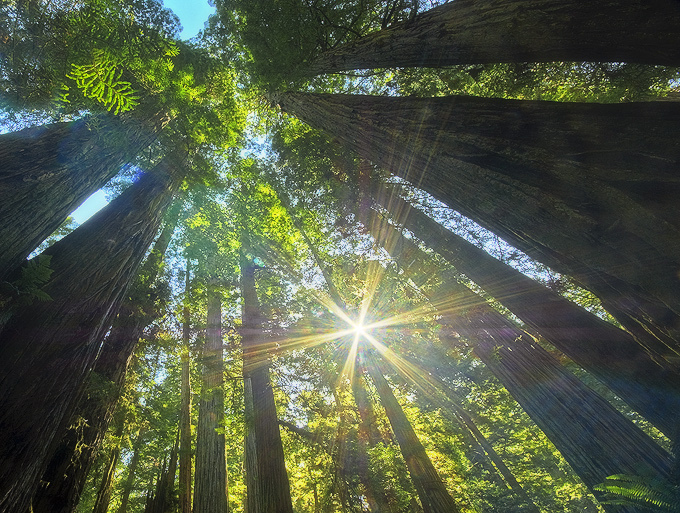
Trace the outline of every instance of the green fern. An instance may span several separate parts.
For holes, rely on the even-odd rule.
[[[677,490],[668,481],[653,477],[620,474],[607,477],[604,483],[595,486],[594,490],[607,493],[606,501],[601,501],[607,504],[632,506],[660,513],[672,513],[678,511]]]
[[[114,111],[115,114],[131,110],[137,105],[139,99],[129,82],[121,80],[122,71],[117,60],[107,52],[96,48],[93,52],[93,63],[86,65],[72,65],[72,70],[68,77],[75,80],[77,86],[82,92],[84,96],[104,104],[109,111]]]

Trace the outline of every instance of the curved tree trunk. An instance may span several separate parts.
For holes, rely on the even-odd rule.
[[[221,298],[212,285],[208,282],[207,317],[207,335],[203,350],[203,377],[199,413],[196,453],[194,502],[194,511],[205,513],[225,513],[227,509],[227,482],[224,433],[218,433],[216,429],[223,428],[224,406],[224,371],[221,322]]]
[[[284,453],[281,440],[274,397],[269,371],[270,364],[267,347],[262,330],[261,314],[255,284],[255,265],[245,257],[241,258],[241,283],[243,299],[242,338],[244,365],[244,379],[249,381],[252,393],[254,440],[255,444],[257,472],[256,495],[248,497],[248,507],[252,508],[251,502],[256,500],[257,508],[248,510],[260,513],[292,513],[293,509],[287,472],[285,466]],[[244,243],[242,252],[248,251],[248,244]]]
[[[376,164],[408,180],[495,233],[536,260],[572,277],[603,300],[606,305],[614,305],[652,332],[666,334],[656,344],[669,343],[668,359],[680,356],[680,202],[680,179],[676,171],[680,160],[680,142],[672,134],[680,132],[680,103],[666,102],[615,104],[582,104],[471,97],[417,98],[283,93],[272,97],[284,110],[325,131]]]
[[[0,512],[26,511],[54,450],[64,434],[107,331],[148,247],[157,231],[164,211],[181,181],[181,177],[171,159],[165,158],[152,173],[147,174],[87,222],[47,250],[54,273],[43,289],[53,300],[28,305],[13,316],[0,337],[3,358],[0,366]]]
[[[391,388],[374,358],[371,358],[366,366],[367,370],[373,381],[405,460],[413,483],[425,513],[454,513],[461,510],[450,495],[422,445],[393,393]]]
[[[464,64],[520,62],[582,61],[599,62],[630,62],[650,64],[680,65],[680,53],[677,42],[680,38],[680,6],[674,0],[606,0],[595,2],[584,0],[511,0],[500,3],[492,0],[456,0],[418,15],[413,19],[366,35],[354,41],[325,52],[301,69],[309,75],[361,69],[399,67],[439,67]]]
[[[671,468],[671,456],[602,398],[561,367],[557,360],[470,290],[452,279],[442,276],[442,283],[435,292],[429,293],[433,306],[438,309],[444,323],[450,325],[475,344],[475,352],[562,454],[589,489],[602,482],[610,475],[647,473],[667,478]],[[386,222],[369,224],[375,237],[417,282],[427,281],[431,276],[428,260],[421,250]]]
[[[121,166],[127,163],[154,140],[161,122],[145,124],[115,116],[93,116],[72,122],[57,123],[0,135],[0,238],[3,242],[0,248],[0,281],[7,279],[37,246],[58,228],[61,224],[80,204],[117,174]]]
[[[675,436],[680,413],[680,375],[655,362],[645,350],[626,332],[606,322],[500,261],[445,228],[417,209],[413,208],[396,194],[396,188],[387,186],[384,193],[375,196],[378,203],[389,211],[399,212],[399,220],[430,247],[549,342],[604,383],[632,407],[671,438]]]
[[[121,307],[116,322],[105,340],[93,370],[94,374],[112,385],[109,393],[98,392],[92,396],[86,393],[79,400],[71,425],[78,418],[85,419],[86,423],[76,429],[70,427],[53,456],[41,481],[41,485],[33,499],[33,513],[71,513],[77,506],[89,472],[94,462],[119,400],[134,351],[146,325],[150,322],[148,316],[151,312],[139,313],[140,306],[127,297]],[[176,218],[166,223],[140,273],[145,283],[136,284],[146,296],[149,292],[149,287],[155,280],[176,224]]]

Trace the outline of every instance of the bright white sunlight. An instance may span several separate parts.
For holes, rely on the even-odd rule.
[[[344,0],[7,0],[0,4],[0,513],[680,513],[680,3],[676,0]]]

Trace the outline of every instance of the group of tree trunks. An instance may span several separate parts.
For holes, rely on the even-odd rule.
[[[51,296],[51,301],[35,302],[13,314],[0,336],[3,352],[0,386],[2,413],[0,417],[0,458],[4,463],[0,472],[0,511],[27,511],[40,480],[69,425],[108,330],[149,246],[157,233],[165,210],[182,180],[184,171],[180,161],[167,156],[163,161],[87,222],[44,252],[51,257],[52,276],[42,289]]]

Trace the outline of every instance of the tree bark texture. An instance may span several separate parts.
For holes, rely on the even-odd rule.
[[[13,316],[0,337],[0,349],[3,355],[0,367],[0,512],[25,511],[57,445],[65,433],[87,378],[94,364],[104,336],[159,226],[164,211],[181,181],[177,168],[171,159],[164,159],[159,165],[83,225],[47,250],[54,272],[43,290],[52,297],[52,301],[36,302],[24,308]]]
[[[680,353],[680,205],[677,201],[680,179],[676,171],[680,157],[680,142],[671,135],[680,131],[680,103],[669,107],[659,102],[618,104],[582,104],[470,97],[414,98],[284,93],[272,97],[285,111],[326,132],[367,159],[414,184],[495,233],[536,260],[572,277],[603,300],[628,314],[651,332],[665,333],[669,358],[676,359]]]
[[[330,73],[360,69],[399,67],[440,67],[453,65],[487,63],[571,61],[610,62],[630,62],[650,64],[680,65],[680,53],[677,42],[680,38],[680,7],[674,0],[610,0],[595,2],[576,0],[553,2],[549,0],[515,0],[500,2],[489,0],[456,0],[418,15],[413,19],[366,35],[356,40],[323,53],[301,69],[310,74]]]
[[[177,470],[177,465],[179,446],[179,433],[175,444],[172,449],[166,469],[165,463],[158,478],[155,491],[152,496],[148,497],[145,509],[145,513],[170,513],[174,511],[172,499],[175,477]],[[121,507],[118,513],[126,513],[122,508],[122,502]],[[226,509],[221,511],[226,513]],[[197,512],[202,510],[196,510]]]
[[[253,409],[253,424],[255,441],[257,472],[256,495],[248,497],[249,508],[251,501],[257,501],[257,513],[293,513],[288,476],[286,469],[273,391],[269,372],[270,362],[268,352],[268,344],[262,329],[262,320],[255,282],[255,265],[243,255],[241,263],[241,283],[243,299],[242,330],[242,340],[244,363],[244,379],[250,381]],[[246,249],[248,244],[243,244]]]
[[[0,136],[0,238],[3,242],[0,248],[0,281],[7,279],[35,248],[59,227],[62,222],[85,200],[118,173],[120,167],[131,160],[157,136],[157,128],[151,123],[147,126],[123,117],[91,116],[77,121],[30,128]]]
[[[140,451],[143,441],[143,437],[145,433],[144,429],[141,428],[133,445],[133,454],[127,469],[127,476],[122,491],[120,504],[117,513],[126,513],[130,494],[132,490],[140,457]]]
[[[224,406],[224,371],[221,322],[221,299],[218,292],[208,283],[207,314],[207,337],[203,348],[202,369],[203,374],[199,414],[196,453],[194,504],[194,511],[205,513],[227,513],[227,481],[225,451],[225,437],[223,433],[218,433],[216,429],[223,428]]]
[[[191,397],[190,366],[190,351],[191,319],[188,304],[185,303],[183,311],[183,344],[181,356],[181,393],[180,416],[179,478],[179,493],[180,513],[191,513],[192,497],[192,436],[191,413],[192,406]],[[187,303],[190,289],[190,265],[187,259],[185,295]]]
[[[591,488],[613,474],[649,474],[667,477],[671,467],[671,456],[601,397],[560,366],[557,360],[465,286],[445,277],[437,290],[428,293],[434,306],[439,309],[443,322],[451,326],[475,344],[475,352],[562,454],[586,485]],[[431,266],[422,251],[387,224],[371,227],[376,238],[418,283],[432,278]]]
[[[93,509],[93,513],[107,513],[113,490],[113,482],[115,470],[120,454],[120,447],[116,447],[111,452],[104,471]]]
[[[669,437],[675,437],[680,409],[680,375],[655,361],[631,335],[599,318],[499,260],[450,231],[404,201],[396,193],[396,188],[387,186],[383,194],[376,194],[377,203],[392,212],[398,212],[402,224],[459,271],[463,273],[550,343],[596,377]],[[663,358],[656,359],[663,364]]]
[[[71,513],[78,503],[89,472],[94,462],[121,395],[127,373],[134,351],[153,312],[140,313],[141,304],[128,296],[124,300],[114,325],[106,338],[93,370],[94,374],[111,385],[105,392],[98,388],[94,394],[85,392],[78,402],[68,430],[51,459],[37,492],[33,499],[33,513]],[[177,219],[175,218],[168,222],[159,236],[140,273],[145,283],[138,282],[133,288],[137,287],[145,298],[150,294],[149,286],[156,280],[161,263],[175,228]],[[85,420],[84,426],[79,419]]]
[[[407,465],[413,483],[423,508],[424,513],[454,513],[461,510],[449,493],[422,445],[377,363],[374,357],[368,361],[366,366],[375,386]]]
[[[384,513],[399,513],[398,506],[387,490],[378,485],[378,480],[371,472],[368,456],[368,449],[373,447],[383,440],[376,426],[376,420],[375,413],[367,392],[364,377],[364,371],[365,367],[362,363],[358,363],[351,383],[353,396],[359,413],[359,429],[358,433],[359,447],[358,471],[361,482],[365,489],[366,498],[371,512]]]

